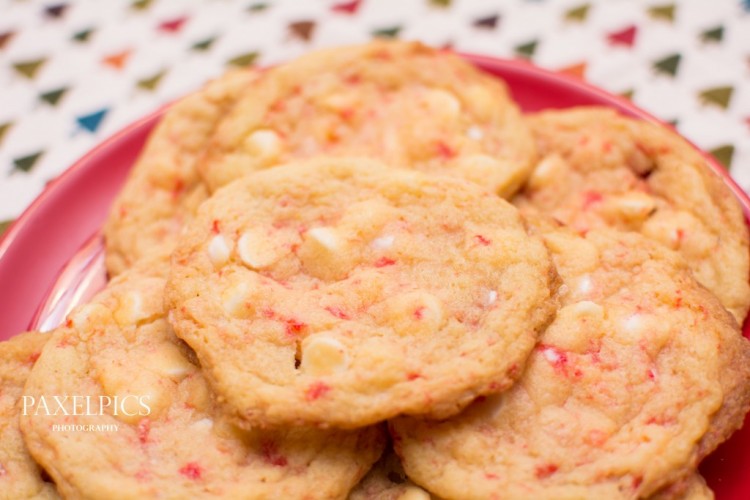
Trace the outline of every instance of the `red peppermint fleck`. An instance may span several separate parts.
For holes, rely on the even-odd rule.
[[[339,116],[344,120],[348,122],[352,121],[353,117],[354,119],[355,111],[351,108],[346,108],[344,109],[339,111]]]
[[[417,308],[417,309],[413,311],[413,315],[417,320],[421,320],[422,319],[424,314],[425,309],[424,305]]]
[[[140,482],[148,481],[151,480],[151,472],[145,469],[139,469],[135,474],[135,478]]]
[[[607,141],[606,141],[602,143],[602,150],[604,153],[608,153],[611,152],[612,148],[612,146],[611,142]]]
[[[150,431],[150,421],[148,418],[144,418],[138,423],[137,428],[137,433],[138,439],[141,444],[145,444],[148,440],[149,435]]]
[[[499,479],[499,476],[493,473],[485,473],[485,478],[490,480],[494,480]]]
[[[540,344],[538,347],[545,359],[553,366],[555,370],[567,376],[567,368],[568,360],[566,352],[554,346],[544,344]]]
[[[544,464],[546,465],[537,466],[535,470],[536,477],[539,479],[543,479],[548,477],[557,472],[558,466],[554,464]]]
[[[186,464],[186,465],[179,469],[179,473],[189,479],[194,480],[200,480],[203,472],[201,468],[198,463],[194,462],[190,462]]]
[[[491,244],[491,240],[490,240],[482,235],[475,235],[474,238],[478,243],[484,246],[488,246]]]
[[[396,261],[390,258],[383,256],[385,257],[381,257],[374,263],[375,267],[384,267],[388,266],[393,265],[397,262]]]
[[[176,198],[184,191],[185,187],[184,181],[181,179],[177,179],[174,186],[172,190],[172,194],[173,198]]]
[[[685,233],[684,229],[680,228],[679,227],[676,231],[677,242],[680,243],[684,240],[685,234]]]
[[[127,209],[123,206],[122,205],[119,209],[119,216],[120,218],[124,218],[127,214],[128,213]]]
[[[633,478],[632,485],[632,489],[636,490],[639,488],[643,481],[643,476],[639,475]]]
[[[653,381],[654,380],[656,379],[656,374],[653,368],[651,368],[647,371],[647,375],[649,379]]]
[[[306,325],[305,323],[293,318],[285,319],[286,327],[285,325],[286,334],[289,336],[295,336],[301,332]]]
[[[271,319],[275,319],[277,316],[276,312],[273,309],[269,308],[264,308],[261,312],[264,318]]]
[[[35,352],[31,354],[30,354],[27,359],[26,362],[30,364],[34,364],[38,359],[41,353],[42,352]]]
[[[215,220],[212,221],[212,226],[211,230],[213,234],[218,234],[220,231],[219,221],[215,219]]]
[[[578,143],[579,146],[584,146],[588,143],[590,138],[589,137],[584,135],[579,138]]]
[[[591,445],[599,447],[605,443],[607,439],[607,434],[600,430],[595,429],[589,432],[585,438],[585,442]]]
[[[67,328],[71,328],[73,327],[73,323],[72,319],[68,318],[65,323],[65,325]]]
[[[286,466],[288,462],[285,456],[281,455],[278,451],[277,444],[273,441],[268,440],[261,443],[261,450],[265,461],[270,464],[276,466],[282,467]]]
[[[415,372],[411,372],[407,374],[407,380],[411,381],[422,377],[421,374]]]
[[[456,151],[443,141],[436,141],[435,145],[438,155],[443,158],[448,159],[452,158],[456,155]]]
[[[583,193],[583,210],[589,209],[593,205],[601,202],[603,198],[600,192],[592,191],[587,191]]]
[[[338,307],[334,306],[327,306],[329,307],[325,307],[325,310],[335,317],[347,320],[351,318],[348,314]]]
[[[320,381],[315,382],[308,387],[305,393],[305,399],[308,401],[314,401],[326,395],[331,389],[328,385]]]
[[[286,106],[284,101],[282,100],[277,100],[269,107],[269,111],[275,113],[284,111],[284,110]]]
[[[345,82],[350,85],[356,85],[360,83],[361,83],[361,76],[358,74],[351,74],[353,75],[349,75],[345,78]]]

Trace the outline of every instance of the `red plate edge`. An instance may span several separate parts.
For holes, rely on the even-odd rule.
[[[63,267],[83,243],[101,228],[107,211],[90,210],[92,206],[102,208],[110,206],[150,132],[164,111],[164,107],[136,121],[99,144],[48,185],[40,195],[7,230],[0,242],[0,304],[4,305],[0,320],[0,340],[8,338],[28,328],[38,305],[42,303]],[[612,107],[627,115],[672,127],[628,101],[571,76],[542,69],[520,60],[502,60],[487,55],[459,54],[487,72],[506,80],[514,97],[526,112],[549,108],[564,108],[577,105],[602,105]],[[750,458],[750,416],[745,426],[705,461],[700,468],[719,500],[744,500],[750,497],[750,481],[745,470]],[[696,147],[705,158],[712,171],[724,180],[741,204],[747,221],[750,216],[750,199],[714,158]],[[750,338],[750,326],[746,320],[743,330],[745,336]]]

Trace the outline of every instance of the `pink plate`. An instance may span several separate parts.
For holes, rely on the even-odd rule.
[[[160,110],[135,123],[102,143],[77,162],[47,188],[12,226],[0,242],[0,304],[5,304],[0,318],[0,339],[6,339],[30,327],[48,329],[55,326],[72,306],[84,300],[104,282],[99,233],[109,207],[150,132],[164,111]],[[506,61],[484,56],[464,55],[485,71],[504,79],[508,84],[514,97],[525,111],[586,105],[610,106],[628,115],[655,122],[660,122],[628,101],[570,77],[543,70],[520,61]],[[750,461],[750,424],[746,426],[706,460],[700,469],[719,500],[745,500],[750,498],[750,476],[745,472]],[[722,177],[743,206],[746,216],[750,213],[750,200],[713,158],[705,155],[712,170]],[[746,337],[750,337],[750,324],[746,321],[743,332]]]

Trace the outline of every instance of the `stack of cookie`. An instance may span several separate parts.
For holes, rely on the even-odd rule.
[[[748,234],[739,205],[692,148],[672,132],[600,109],[553,111],[523,118],[503,84],[454,56],[413,43],[382,42],[318,52],[266,71],[244,70],[230,73],[169,109],[144,150],[105,225],[109,285],[54,332],[39,356],[39,335],[27,335],[2,346],[14,354],[33,336],[32,351],[19,355],[9,415],[16,409],[25,446],[12,419],[13,454],[24,467],[0,474],[18,496],[55,492],[71,498],[348,498],[356,499],[481,498],[712,498],[696,468],[702,459],[741,425],[750,404],[750,346],[738,327],[750,307]],[[52,411],[44,399],[57,395]]]

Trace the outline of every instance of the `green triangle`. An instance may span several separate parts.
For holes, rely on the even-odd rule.
[[[532,58],[535,52],[538,45],[538,40],[534,40],[529,42],[515,46],[514,50],[517,55],[528,59]]]
[[[724,30],[723,24],[720,26],[716,27],[702,32],[700,36],[703,42],[720,42],[723,40]]]
[[[163,70],[148,78],[137,81],[137,87],[141,88],[145,90],[154,91],[158,86],[161,80],[166,74],[166,70]]]
[[[574,8],[570,9],[565,12],[565,19],[569,21],[583,22],[587,19],[588,13],[590,9],[590,4],[586,3]]]
[[[258,12],[266,10],[269,6],[268,4],[262,2],[260,3],[251,4],[247,9],[248,11],[253,12]]]
[[[675,4],[667,4],[665,5],[655,6],[648,8],[648,14],[654,19],[667,20],[673,23],[676,10]]]
[[[32,79],[34,78],[37,72],[46,61],[45,57],[37,60],[23,62],[14,64],[14,68],[21,74],[27,78]]]
[[[153,0],[136,0],[132,2],[131,7],[135,10],[144,10],[146,9],[152,4]]]
[[[677,128],[679,123],[679,120],[677,119],[671,119],[673,120],[668,120],[666,123],[670,124],[673,128]]]
[[[734,145],[728,144],[713,149],[708,152],[717,159],[721,165],[723,165],[727,169],[731,168],[732,161],[735,148]]]
[[[43,151],[39,151],[35,153],[24,157],[14,159],[14,168],[28,173],[43,154]]]
[[[0,236],[8,229],[13,222],[13,219],[7,219],[9,220],[0,221]]]
[[[378,29],[371,32],[372,37],[387,38],[397,38],[402,28],[401,26],[394,26],[394,27]]]
[[[5,122],[7,123],[0,124],[0,143],[1,145],[3,139],[6,134],[11,128],[13,124],[10,122]]]
[[[195,51],[205,51],[211,48],[211,47],[216,40],[216,37],[211,37],[196,43],[192,45],[191,49]]]
[[[249,52],[233,58],[227,61],[227,65],[242,67],[252,65],[259,56],[259,52]]]
[[[733,93],[733,87],[727,86],[723,87],[717,87],[705,90],[700,92],[699,96],[704,103],[716,105],[723,109],[727,109]]]
[[[60,100],[68,90],[67,86],[58,89],[40,94],[39,98],[44,101],[55,107]]]
[[[619,96],[620,96],[631,101],[634,95],[634,89],[631,88],[620,93]]]
[[[94,30],[93,28],[89,28],[78,32],[73,35],[72,39],[78,42],[82,43],[87,42]]]
[[[677,53],[666,57],[657,61],[653,63],[654,70],[660,73],[665,73],[673,77],[675,76],[678,70],[681,59],[681,54]]]
[[[446,8],[451,6],[452,0],[429,0],[429,4],[436,7]]]

